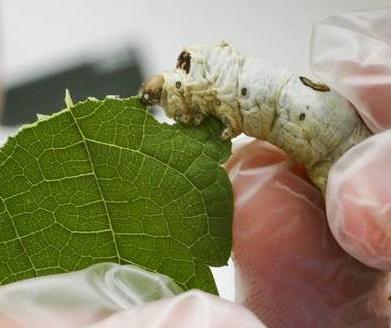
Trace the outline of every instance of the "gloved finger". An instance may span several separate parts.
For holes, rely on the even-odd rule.
[[[313,28],[310,61],[313,72],[325,83],[337,91],[353,103],[369,128],[375,133],[391,127],[391,8],[334,15],[321,20]]]
[[[391,271],[391,134],[391,129],[373,136],[351,149],[334,165],[330,171],[326,195],[327,213],[328,221],[332,232],[339,243],[345,250],[365,264],[382,270]]]
[[[391,273],[387,273],[383,278],[379,280],[371,296],[370,306],[379,316],[391,318]],[[391,319],[390,321],[390,327],[391,325]]]
[[[145,305],[136,307],[130,310],[118,313],[98,323],[88,326],[91,328],[137,328],[141,327],[146,328],[213,328],[217,327],[232,328],[259,328],[266,327],[257,319],[255,315],[240,305],[222,299],[222,298],[198,291],[190,291],[171,298],[149,303]]]
[[[155,274],[135,266],[129,265],[119,265],[115,263],[100,263],[82,270],[63,274],[52,275],[36,278],[23,280],[0,287],[0,327],[57,328],[83,327],[88,324],[99,321],[114,313],[165,297],[172,297],[182,290],[169,278],[159,274]]]
[[[385,319],[377,318],[368,308],[369,294],[381,273],[363,265],[344,252],[338,245],[330,233],[326,220],[323,205],[323,198],[319,191],[296,173],[296,167],[282,152],[264,142],[257,141],[247,145],[233,155],[227,165],[233,185],[235,198],[235,209],[233,227],[233,253],[237,278],[237,299],[253,311],[269,327],[344,327],[349,326],[372,327],[383,324]]]

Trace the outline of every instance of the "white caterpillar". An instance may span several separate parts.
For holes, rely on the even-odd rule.
[[[370,135],[369,131],[352,106],[348,101],[324,85],[315,83],[306,78],[292,74],[285,70],[261,62],[253,58],[240,55],[231,45],[224,42],[211,46],[191,46],[184,49],[179,56],[176,69],[164,72],[148,80],[141,88],[141,99],[148,105],[159,104],[165,111],[168,116],[182,122],[198,125],[206,116],[212,115],[220,119],[226,127],[221,138],[232,138],[241,133],[260,139],[266,140],[284,150],[294,159],[305,165],[312,181],[324,192],[326,187],[328,171],[332,165],[344,152]]]

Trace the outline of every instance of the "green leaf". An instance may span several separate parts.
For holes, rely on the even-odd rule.
[[[216,119],[209,119],[198,128],[158,123],[139,102],[138,98],[122,99],[107,98],[103,101],[87,100],[23,128],[16,137],[10,138],[0,152],[0,284],[36,276],[78,270],[98,262],[130,263],[171,277],[184,289],[196,288],[215,293],[216,288],[209,266],[225,265],[230,255],[231,243],[232,194],[230,182],[220,164],[230,156],[230,143],[221,141],[219,137],[223,127]]]

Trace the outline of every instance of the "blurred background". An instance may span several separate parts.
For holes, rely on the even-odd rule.
[[[47,114],[64,108],[64,89],[69,88],[74,102],[90,96],[103,99],[106,95],[119,95],[123,97],[134,95],[145,77],[175,66],[176,59],[183,45],[198,43],[213,43],[223,39],[230,42],[242,52],[294,71],[311,76],[308,63],[311,25],[321,18],[334,13],[391,6],[391,0],[272,0],[199,0],[195,1],[175,0],[154,1],[150,0],[45,0],[28,1],[23,0],[0,0],[0,81],[2,92],[2,104],[0,122],[0,143],[4,142],[9,134],[14,133],[21,124],[34,121],[37,113]],[[234,276],[232,262],[229,266],[214,270],[221,296],[234,299]]]

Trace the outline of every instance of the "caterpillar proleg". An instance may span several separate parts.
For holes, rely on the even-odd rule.
[[[164,109],[168,117],[184,123],[198,125],[207,115],[213,115],[222,121],[226,127],[221,138],[233,138],[241,133],[270,142],[282,149],[292,158],[302,163],[306,168],[313,183],[325,193],[328,171],[335,161],[347,150],[367,137],[371,134],[350,102],[323,84],[314,83],[308,78],[296,75],[253,58],[242,55],[225,41],[211,46],[188,46],[179,55],[176,68],[162,73],[153,77],[143,84],[140,93],[142,101],[148,105],[158,104]]]

